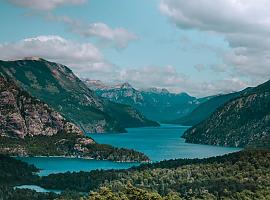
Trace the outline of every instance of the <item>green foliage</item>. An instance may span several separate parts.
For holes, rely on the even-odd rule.
[[[176,94],[167,92],[167,90],[158,92],[159,91],[140,91],[133,88],[133,87],[126,83],[126,87],[125,84],[121,86],[98,89],[96,87],[95,91],[98,95],[107,99],[114,102],[129,105],[136,109],[142,113],[148,118],[157,121],[162,122],[170,120],[179,118],[181,116],[185,115],[190,112],[197,107],[199,102],[200,103],[206,99],[197,99],[194,97],[192,97],[185,93]],[[90,86],[91,89],[91,83]]]
[[[140,189],[152,192],[156,192],[163,197],[175,199],[180,198],[185,199],[215,199],[219,198],[224,199],[233,199],[238,195],[260,196],[262,192],[266,195],[269,193],[270,181],[270,151],[253,151],[243,151],[222,156],[203,159],[181,159],[165,161],[158,163],[144,165],[127,170],[98,170],[89,172],[54,174],[41,178],[38,184],[46,188],[59,189],[72,189],[86,192],[96,190],[96,195],[100,195],[98,189],[102,187],[109,188],[115,195],[126,194],[127,185]]]
[[[57,156],[80,157],[86,157],[99,160],[126,161],[147,161],[150,159],[142,153],[132,150],[121,148],[116,148],[109,145],[98,144],[94,143],[84,145],[81,147],[87,149],[84,151],[80,151],[74,148],[79,138],[85,138],[85,136],[79,136],[75,134],[60,133],[50,136],[45,136],[41,135],[32,137],[28,136],[23,139],[17,138],[4,137],[0,137],[0,150],[4,151],[6,149],[15,149],[19,147],[24,149],[28,156]],[[19,152],[8,151],[9,155],[17,156]]]
[[[29,165],[26,163],[15,159],[4,155],[0,155],[0,185],[12,185],[28,183],[28,182],[33,180],[37,178],[37,176],[32,174],[39,171],[38,170],[35,166],[31,165]]]
[[[186,138],[186,142],[207,144],[229,146],[235,146],[239,147],[254,146],[269,148],[270,138],[270,81],[269,81],[255,88],[250,89],[244,92],[238,97],[228,102],[224,105],[220,107],[206,120],[191,128],[185,132],[184,137]]]
[[[119,192],[114,192],[108,188],[106,187],[102,187],[96,192],[91,192],[87,200],[181,200],[181,198],[179,196],[171,194],[165,197],[161,197],[158,193],[149,191],[143,189],[137,188],[129,184],[130,185],[127,185],[123,191]]]
[[[209,117],[216,111],[216,109],[223,105],[232,99],[239,96],[242,93],[240,92],[236,92],[234,93],[233,93],[222,95],[215,96],[206,101],[201,104],[190,113],[180,118],[169,122],[170,123],[175,124],[179,124],[188,126],[192,126],[198,124]]]
[[[20,175],[20,169],[29,170],[28,174],[36,171],[36,169],[12,158],[4,157],[7,161],[2,163],[11,163],[10,166],[14,166],[14,170],[6,164],[0,165],[3,169],[0,171],[13,181],[4,187],[0,187],[0,194],[8,199],[18,199],[23,196],[21,199],[37,199],[80,200],[106,200],[113,199],[131,200],[135,199],[140,200],[148,199],[159,200],[201,199],[248,199],[267,200],[270,196],[270,151],[254,150],[248,150],[227,155],[204,159],[183,159],[167,161],[137,167],[127,170],[97,170],[89,172],[54,174],[44,177],[39,177],[32,175],[28,177]],[[77,192],[67,191],[60,195],[50,194],[38,194],[35,192],[27,190],[13,190],[9,185],[19,184],[17,183],[30,184],[35,184],[46,188],[62,190],[72,190]],[[83,197],[78,191],[90,192],[89,197]],[[15,170],[14,177],[12,173]],[[8,180],[2,180],[3,183]]]
[[[71,70],[65,66],[41,59],[36,61],[30,60],[8,61],[0,61],[0,74],[14,80],[18,85],[22,87],[33,96],[36,97],[49,105],[64,116],[68,120],[78,125],[88,132],[96,131],[115,132],[125,132],[125,127],[136,126],[146,126],[157,124],[148,120],[130,107],[127,110],[125,105],[117,105],[113,103],[104,101],[104,100],[96,96],[94,92],[89,89],[79,78],[75,76]],[[130,110],[134,113],[137,115],[131,115]]]
[[[58,195],[53,193],[39,193],[32,190],[26,189],[14,189],[11,187],[1,187],[0,185],[0,199],[3,200],[53,200],[58,197]]]
[[[0,199],[3,200],[30,200],[28,199],[35,200],[52,200],[57,196],[54,194],[47,194],[37,193],[31,190],[24,190],[18,189],[14,190],[13,187],[17,185],[31,184],[37,181],[40,178],[35,174],[38,170],[38,169],[32,165],[28,165],[27,163],[21,161],[4,155],[0,155]]]

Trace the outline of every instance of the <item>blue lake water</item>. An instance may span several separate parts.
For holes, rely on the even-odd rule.
[[[242,150],[238,148],[221,147],[208,145],[188,144],[181,136],[188,127],[172,125],[163,125],[160,127],[154,127],[136,128],[128,129],[128,133],[114,134],[91,134],[90,136],[99,143],[110,144],[117,147],[123,147],[137,150],[142,152],[149,156],[152,161],[160,161],[165,159],[186,158],[202,158],[220,155]],[[120,163],[108,161],[102,161],[78,159],[74,158],[56,158],[40,157],[38,158],[20,158],[20,159],[36,166],[41,169],[40,175],[47,175],[52,173],[56,173],[70,171],[90,171],[96,169],[125,169],[139,164],[137,163]]]
[[[30,164],[34,164],[37,168],[41,169],[39,175],[43,176],[55,173],[61,173],[69,171],[74,172],[85,171],[89,171],[97,169],[125,169],[129,168],[133,166],[139,165],[139,163],[125,163],[106,161],[90,160],[78,158],[71,158],[51,157],[26,157],[22,158],[18,158]]]
[[[36,192],[45,193],[53,192],[54,193],[59,194],[63,191],[59,190],[55,190],[45,189],[41,187],[34,185],[20,185],[22,186],[17,186],[14,188],[21,189],[30,189],[36,191]]]

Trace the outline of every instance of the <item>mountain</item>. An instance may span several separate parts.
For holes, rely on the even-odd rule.
[[[209,99],[202,103],[190,113],[178,119],[170,121],[167,123],[176,124],[180,124],[186,126],[192,126],[197,124],[208,118],[216,109],[225,104],[225,103],[238,96],[242,93],[240,92],[236,92],[232,93],[214,96],[209,98]]]
[[[129,105],[136,109],[142,113],[148,118],[152,120],[162,122],[176,119],[189,113],[198,106],[198,105],[203,102],[207,99],[197,99],[194,97],[192,97],[185,93],[176,94],[172,93],[165,89],[151,88],[142,90],[138,90],[133,87],[128,83],[121,84],[109,86],[99,81],[84,80],[87,86],[91,89],[96,91],[97,95],[114,102]]]
[[[124,105],[116,105],[116,104],[103,99],[97,96],[77,77],[73,73],[69,68],[63,65],[48,61],[38,58],[34,59],[28,58],[28,59],[13,61],[0,61],[0,74],[14,80],[17,84],[21,86],[33,96],[45,102],[68,119],[69,120],[75,123],[84,130],[88,132],[124,132],[126,127],[141,126],[147,126],[156,125],[158,124],[146,119],[145,117],[135,110]]]
[[[0,76],[0,153],[16,156],[54,156],[85,157],[95,159],[104,159],[122,161],[131,161],[148,160],[148,158],[141,153],[132,150],[120,149],[107,145],[96,144],[94,140],[89,137],[86,137],[79,127],[67,120],[60,114],[41,101],[31,96],[26,92],[18,87],[14,82]]]
[[[17,87],[13,82],[7,80],[3,77],[0,76],[0,115],[1,119],[0,130],[0,135],[9,137],[22,138],[29,136],[45,135],[50,136],[54,135],[60,132],[64,132],[68,134],[73,133],[80,135],[83,135],[83,132],[75,125],[67,121],[58,113],[51,109],[48,105],[43,103],[37,99],[32,97],[26,92]]]
[[[107,87],[102,81],[98,80],[92,80],[85,78],[87,79],[82,79],[86,85],[90,87],[90,89],[94,90],[106,88]]]
[[[270,145],[270,81],[256,87],[248,89],[239,96],[231,100],[219,108],[206,120],[186,131],[184,135],[186,142],[230,146],[242,147],[249,146],[261,146]]]

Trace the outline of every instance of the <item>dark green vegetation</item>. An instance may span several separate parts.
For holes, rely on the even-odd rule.
[[[96,144],[90,137],[86,137],[78,127],[72,123],[67,121],[59,114],[42,102],[35,98],[30,96],[27,92],[23,91],[12,82],[0,76],[0,130],[0,153],[17,156],[66,156],[91,158],[92,159],[122,161],[147,161],[149,160],[144,154],[131,150],[117,148],[107,145]]]
[[[235,92],[237,93],[233,93],[222,95],[218,95],[213,97],[206,101],[202,103],[190,113],[185,116],[182,117],[175,120],[170,121],[167,123],[176,124],[180,124],[186,126],[193,126],[201,122],[211,116],[211,114],[215,112],[217,108],[223,105],[227,102],[236,97],[240,95],[240,92]]]
[[[35,167],[27,164],[21,161],[17,160],[13,158],[2,155],[0,155],[0,199],[3,200],[53,200],[57,198],[72,199],[78,199],[82,195],[75,193],[69,192],[67,191],[60,195],[57,195],[53,193],[38,193],[34,191],[27,189],[14,189],[13,190],[14,186],[27,184],[31,184],[35,183],[39,181],[40,177],[34,174],[39,170]]]
[[[145,117],[139,112],[138,112],[128,105],[116,103],[109,101],[104,100],[105,104],[108,108],[107,112],[112,113],[114,113],[114,116],[117,121],[121,122],[122,125],[126,128],[138,127],[145,126],[160,126],[157,122],[145,119]],[[126,114],[129,113],[129,115]]]
[[[33,173],[38,172],[38,169],[32,165],[28,165],[28,164],[19,160],[3,155],[0,154],[0,185],[12,185],[25,184],[30,182],[36,178],[38,176],[33,175]]]
[[[88,198],[85,199],[89,200],[177,200],[181,198],[177,196],[178,195],[173,193],[165,196],[166,197],[163,197],[156,192],[152,192],[147,190],[138,188],[133,186],[129,184],[130,185],[125,186],[125,187],[122,191],[118,192],[114,192],[110,189],[106,187],[102,187],[96,192],[92,192],[90,193]]]
[[[39,177],[34,175],[34,173],[38,171],[38,169],[23,162],[3,155],[0,155],[0,199],[4,199],[4,200],[8,199],[12,200],[15,199],[19,199],[17,198],[13,198],[17,195],[12,188],[16,185],[18,185],[30,183],[37,179]],[[19,196],[23,197],[27,193],[24,193]],[[31,193],[33,193],[32,190]]]
[[[0,137],[0,153],[6,153],[10,155],[31,156],[56,156],[79,157],[101,160],[124,161],[147,161],[150,159],[142,153],[132,150],[121,148],[116,148],[109,145],[93,143],[94,142],[88,142],[89,138],[72,134],[59,133],[52,136],[45,136],[41,135],[32,137],[33,136],[27,136],[23,139],[19,138]]]
[[[246,91],[238,97],[231,100],[219,108],[206,120],[186,131],[184,135],[186,142],[197,143],[210,144],[226,146],[232,146],[243,147],[247,146],[252,147],[268,148],[270,143],[270,80],[268,82]]]
[[[0,73],[4,76],[14,80],[27,91],[32,95],[45,102],[57,111],[61,113],[67,119],[75,123],[86,131],[91,132],[125,132],[124,127],[139,126],[147,126],[158,125],[158,124],[147,119],[135,110],[122,105],[118,105],[102,99],[98,97],[77,77],[73,73],[70,69],[62,65],[41,59],[38,60],[1,61],[0,62]]]
[[[222,156],[203,159],[180,159],[165,161],[159,163],[147,164],[127,170],[97,170],[89,172],[54,174],[44,177],[30,179],[30,183],[42,186],[46,188],[69,190],[87,192],[92,191],[87,199],[131,199],[129,200],[137,199],[150,199],[162,200],[169,199],[255,199],[262,200],[270,198],[270,150],[245,150],[243,151]],[[70,193],[61,199],[68,199],[68,196],[74,196],[74,193]]]
[[[189,113],[201,103],[207,100],[209,98],[203,98],[199,99],[192,97],[185,93],[176,94],[172,93],[165,89],[158,89],[154,88],[146,90],[138,90],[132,87],[130,84],[126,83],[120,85],[110,86],[105,86],[102,82],[98,81],[85,80],[86,85],[91,89],[95,90],[96,94],[100,96],[114,102],[129,105],[136,109],[142,113],[148,118],[153,120],[162,122],[170,120],[176,119]]]
[[[141,91],[144,101],[144,105],[136,107],[138,110],[142,112],[146,116],[151,119],[163,122],[179,118],[179,117],[184,116],[191,112],[192,111],[201,103],[207,100],[205,99],[198,99],[189,95],[186,93],[182,93],[176,94],[168,92],[167,90],[159,93],[160,92],[154,92],[150,90],[151,91]]]

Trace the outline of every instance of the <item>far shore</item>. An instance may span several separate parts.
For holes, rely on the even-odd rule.
[[[105,159],[95,159],[91,157],[87,157],[75,156],[43,156],[39,155],[41,156],[12,156],[10,157],[19,158],[57,158],[74,159],[90,160],[101,161],[106,161],[118,163],[150,163],[153,161],[116,161]]]

